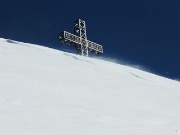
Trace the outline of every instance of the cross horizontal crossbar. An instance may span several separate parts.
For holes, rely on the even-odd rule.
[[[73,43],[76,43],[81,45],[84,46],[88,47],[90,50],[94,50],[98,52],[103,53],[103,49],[102,45],[100,45],[91,41],[88,40],[75,35],[65,31],[63,31],[63,32],[59,34],[59,39],[60,41],[70,45]]]

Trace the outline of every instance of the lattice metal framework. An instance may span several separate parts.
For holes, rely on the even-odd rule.
[[[78,52],[81,53],[82,56],[84,56],[88,57],[88,52],[91,51],[89,52],[94,52],[95,54],[102,53],[103,53],[103,49],[102,45],[100,45],[91,41],[87,40],[86,30],[86,26],[85,21],[81,20],[83,19],[79,19],[74,22],[74,34],[72,34],[68,32],[64,31],[59,34],[59,41],[75,47]]]

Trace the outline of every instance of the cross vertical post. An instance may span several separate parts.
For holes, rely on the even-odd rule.
[[[80,19],[79,19],[75,21],[74,24],[74,34],[79,37],[81,38],[81,43],[83,43],[79,46],[81,46],[81,51],[80,49],[82,56],[84,56],[88,57],[88,48],[87,39],[86,30],[86,26],[85,21],[84,21]],[[76,46],[78,46],[77,44]]]

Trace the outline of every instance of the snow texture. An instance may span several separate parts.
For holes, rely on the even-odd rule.
[[[3,135],[180,135],[180,82],[165,78],[130,67],[105,61],[84,57],[36,45],[29,44],[0,38],[0,134]]]

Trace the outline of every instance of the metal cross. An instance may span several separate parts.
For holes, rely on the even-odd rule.
[[[93,52],[97,55],[99,53],[103,53],[103,49],[102,45],[100,45],[91,41],[87,40],[86,32],[86,28],[85,21],[84,21],[80,19],[79,19],[74,22],[74,34],[72,34],[68,32],[64,31],[59,34],[59,41],[75,47],[79,54],[80,52],[82,56],[84,56],[88,57],[88,52],[90,51],[92,54]]]

